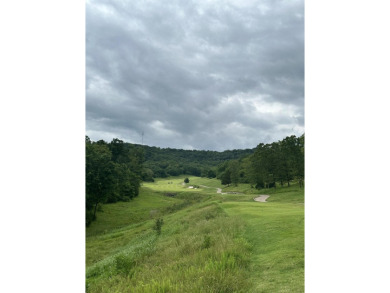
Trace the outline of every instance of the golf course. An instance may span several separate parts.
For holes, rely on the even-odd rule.
[[[277,184],[275,188],[254,189],[250,184],[222,185],[220,180],[183,175],[157,179],[153,182],[142,182],[138,196],[129,201],[98,205],[96,221],[86,228],[86,292],[304,292],[304,189],[295,181],[283,186]],[[189,183],[183,182],[187,176]]]

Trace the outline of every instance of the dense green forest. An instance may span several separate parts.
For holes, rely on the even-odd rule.
[[[219,165],[217,169],[217,178],[220,179],[222,184],[228,184],[249,183],[258,189],[275,187],[278,181],[282,187],[286,182],[289,187],[290,182],[295,179],[299,181],[299,184],[302,188],[304,180],[304,133],[301,137],[291,136],[287,137],[280,141],[269,144],[265,144],[261,143],[254,149],[254,153],[238,160],[233,160],[227,161]]]
[[[143,149],[145,157],[144,167],[142,177],[143,181],[153,181],[153,178],[163,178],[171,176],[177,176],[182,174],[212,178],[216,177],[217,166],[222,163],[229,160],[239,159],[253,153],[255,149],[233,150],[227,150],[222,152],[198,150],[189,150],[166,148],[153,147],[141,145],[133,145]]]
[[[86,225],[88,226],[92,221],[96,219],[96,214],[99,204],[104,203],[113,203],[119,201],[128,201],[139,195],[139,189],[141,181],[142,163],[144,159],[143,150],[129,144],[124,144],[120,139],[114,139],[109,143],[102,140],[95,142],[91,141],[87,135],[86,140]]]
[[[221,152],[162,148],[126,143],[116,138],[109,143],[102,140],[95,142],[86,137],[86,223],[87,227],[96,217],[96,212],[100,203],[113,203],[119,201],[128,201],[139,195],[139,188],[142,181],[154,182],[154,178],[162,178],[184,174],[189,175],[220,179],[223,185],[246,183],[250,183],[253,188],[276,188],[276,181],[282,186],[286,183],[289,187],[291,181],[295,179],[299,181],[299,185],[303,187],[304,177],[304,135],[299,137],[293,136],[287,137],[280,141],[269,144],[260,143],[255,149],[235,150],[229,150]]]

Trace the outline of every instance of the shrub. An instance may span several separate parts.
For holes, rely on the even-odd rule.
[[[157,220],[156,218],[155,225],[153,228],[156,232],[158,236],[159,235],[161,234],[161,229],[163,224],[163,220],[162,218],[158,218]]]

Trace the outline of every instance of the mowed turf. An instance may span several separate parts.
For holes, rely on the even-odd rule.
[[[86,250],[87,272],[87,292],[304,292],[304,191],[295,185],[288,187],[257,191],[259,194],[270,194],[265,204],[253,201],[254,194],[249,185],[240,185],[223,188],[219,180],[190,177],[190,184],[182,185],[184,177],[175,177],[144,184],[139,197],[129,203],[119,203],[103,206],[104,212],[99,213],[97,222],[87,229]],[[164,218],[161,235],[157,235],[154,229],[156,216]],[[224,192],[244,192],[244,194],[216,194],[216,188],[222,188]],[[192,185],[204,185],[197,190],[187,188]],[[167,193],[175,193],[176,197],[163,196]]]
[[[221,205],[229,215],[239,216],[247,224],[245,237],[253,247],[252,258],[251,278],[253,285],[253,292],[304,292],[304,218],[302,208],[291,207],[291,205],[276,203],[258,203],[258,206],[248,203],[236,202],[234,205],[226,203]]]

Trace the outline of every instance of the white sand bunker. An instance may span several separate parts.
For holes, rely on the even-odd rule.
[[[266,202],[266,199],[270,196],[268,195],[259,195],[258,197],[254,198],[254,201],[261,202]]]

